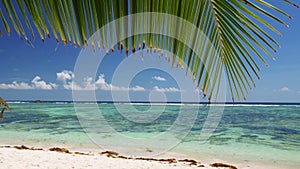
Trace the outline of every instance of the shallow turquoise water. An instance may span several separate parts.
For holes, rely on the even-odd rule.
[[[178,112],[184,111],[182,118],[189,118],[189,115],[199,111],[195,123],[188,133],[182,131],[180,127],[169,134],[181,139],[181,143],[175,146],[174,150],[197,156],[201,156],[201,152],[197,152],[197,147],[202,151],[206,151],[215,150],[216,155],[220,153],[217,149],[231,149],[229,152],[237,156],[241,155],[256,156],[263,158],[270,158],[270,152],[284,155],[282,156],[273,156],[274,160],[282,160],[281,158],[291,159],[295,165],[300,164],[299,158],[300,150],[300,105],[246,105],[234,106],[226,105],[220,122],[213,134],[204,144],[199,144],[199,135],[208,114],[209,107],[205,106],[187,105],[168,105],[130,104],[98,104],[99,109],[104,119],[117,133],[130,138],[142,138],[153,137],[165,132],[174,125],[174,121],[178,118]],[[6,112],[5,117],[0,126],[0,135],[2,140],[14,140],[14,142],[35,142],[41,144],[45,143],[53,145],[58,144],[70,144],[85,146],[94,144],[85,133],[81,126],[72,103],[10,103],[13,112]],[[96,130],[88,130],[93,138],[98,136],[102,140],[113,138],[111,133]],[[124,112],[133,116],[135,120],[131,120],[124,116]],[[93,119],[97,124],[101,124],[100,119],[94,119],[90,116],[85,118]],[[118,143],[128,144],[121,140],[114,140]],[[147,149],[151,149],[151,145],[148,146],[146,141],[144,144]],[[87,110],[90,104],[82,104]],[[148,121],[138,121],[143,119],[146,115]],[[134,145],[130,147],[131,151],[135,149]],[[134,106],[134,110],[128,108]],[[179,137],[187,134],[187,137]],[[214,151],[209,152],[213,155]],[[93,128],[92,124],[89,128]],[[104,147],[107,145],[99,145]],[[160,145],[163,147],[168,145]]]

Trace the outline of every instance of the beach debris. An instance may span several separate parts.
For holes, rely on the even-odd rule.
[[[178,162],[185,162],[190,164],[188,165],[196,165],[201,164],[201,163],[191,159],[186,159],[182,160],[178,160]]]
[[[5,146],[0,146],[0,148],[12,148],[14,147],[7,145],[3,145]]]
[[[126,159],[139,160],[150,161],[154,161],[171,164],[178,163],[182,163],[182,164],[191,166],[193,165],[197,167],[206,167],[200,162],[190,159],[188,159],[178,160],[174,158],[168,158],[164,159],[137,157],[128,157],[120,155],[119,154],[119,153],[112,151],[104,151],[104,152],[97,153],[101,155],[106,155],[107,157],[114,158]],[[65,148],[55,147],[47,149],[50,151],[52,151],[70,154],[87,155],[92,155],[94,154],[80,152],[76,151],[77,152],[72,152]],[[43,150],[45,149],[32,147],[30,148],[24,145],[18,146],[13,146],[10,145],[6,146],[0,146],[0,148],[15,148],[21,150]],[[210,166],[215,167],[221,167],[231,169],[237,169],[237,167],[231,165],[220,163],[212,163],[214,164],[210,164]]]
[[[157,161],[163,162],[167,162],[171,164],[172,163],[177,163],[177,160],[174,158],[170,158],[172,159],[158,159]]]
[[[175,158],[165,159],[158,159],[152,158],[136,157],[137,158],[132,157],[128,157],[120,155],[119,154],[119,153],[112,151],[103,151],[105,152],[101,152],[98,154],[105,155],[108,157],[117,158],[128,159],[139,160],[152,161],[167,162],[171,164],[172,163],[177,163],[177,160]]]
[[[103,151],[105,152],[101,152],[98,154],[105,155],[108,157],[114,158],[129,159],[137,160],[152,161],[162,162],[172,164],[172,163],[176,163],[180,162],[185,164],[186,165],[192,166],[193,165],[199,167],[206,167],[200,163],[202,162],[200,162],[190,159],[176,160],[175,158],[159,159],[155,158],[139,157],[128,157],[120,155],[119,154],[119,153],[112,151]],[[234,168],[228,168],[231,169],[236,169]]]
[[[90,153],[78,152],[79,151],[74,152],[70,152],[69,150],[65,148],[54,147],[49,149],[51,151],[53,151],[65,153],[71,154],[86,155],[91,155]],[[7,145],[3,145],[5,146],[0,146],[0,148],[15,148],[21,150],[45,150],[42,148],[31,147],[31,148],[24,145],[19,146]],[[129,159],[128,157],[127,159]]]
[[[209,165],[212,167],[224,167],[230,169],[238,169],[238,168],[232,165],[221,163],[213,163]]]
[[[11,111],[11,110],[8,104],[0,97],[0,107],[1,111],[0,118],[0,123],[1,123],[4,117],[4,113],[6,109],[7,110]]]
[[[78,152],[74,152],[73,154],[84,155],[91,155],[88,153]]]
[[[30,149],[30,148],[24,145],[20,145],[22,146],[14,146],[14,148],[19,149]]]
[[[117,158],[126,159],[132,159],[132,157],[128,157],[120,155],[116,157],[119,157]]]
[[[134,158],[135,160],[139,160],[152,161],[157,161],[159,159],[149,158],[137,157],[139,158]]]
[[[65,153],[70,153],[70,151],[69,150],[65,148],[53,147],[54,148],[50,148],[49,151],[53,151]]]
[[[106,152],[101,152],[98,154],[105,155],[105,153],[107,157],[117,158],[119,154],[119,153],[112,151],[104,151]]]
[[[42,148],[38,148],[32,147],[30,148],[24,145],[20,145],[22,146],[14,146],[12,147],[20,150],[44,150]]]
[[[171,164],[172,163],[177,163],[177,160],[175,158],[167,159],[162,159],[148,158],[138,157],[140,158],[134,158],[135,160],[139,160],[152,161],[167,162]]]
[[[43,150],[43,148],[39,148],[31,147],[30,150]]]

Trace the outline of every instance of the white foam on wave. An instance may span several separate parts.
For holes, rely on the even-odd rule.
[[[278,107],[281,105],[275,105],[269,104],[271,105],[263,104],[228,104],[224,106],[237,107]]]
[[[277,104],[222,104],[224,105],[220,105],[218,106],[233,107],[300,107],[300,105],[296,105],[282,104],[283,105]]]
[[[55,104],[70,104],[70,102],[55,102]]]
[[[93,104],[106,105],[110,104],[119,105],[143,105],[147,106],[151,105],[158,106],[211,106],[230,107],[300,107],[300,104],[259,104],[261,103],[253,104],[245,104],[241,103],[237,104],[229,104],[215,103],[211,104],[199,103],[161,103],[157,102],[151,103],[152,102],[146,103],[140,103],[136,102],[132,103],[123,102],[125,103],[119,102],[113,103],[109,103],[103,102],[105,103],[89,102],[64,102],[59,101],[57,102],[53,102],[53,104],[78,104],[95,105]],[[6,103],[13,104],[24,104],[33,103],[35,102],[27,101],[9,101]]]
[[[19,101],[10,101],[6,103],[15,103],[20,104],[29,103],[31,102]]]

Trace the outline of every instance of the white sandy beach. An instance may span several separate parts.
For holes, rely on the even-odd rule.
[[[106,153],[103,154],[99,153],[91,153],[81,154],[70,151],[69,153],[65,153],[47,150],[40,150],[18,149],[13,146],[3,146],[0,149],[0,168],[11,169],[19,169],[50,168],[48,169],[56,168],[60,169],[61,168],[67,169],[70,168],[74,169],[93,168],[118,169],[124,168],[125,169],[144,169],[148,168],[163,169],[169,168],[176,169],[187,169],[198,168],[213,169],[220,168],[231,168],[229,167],[212,167],[208,164],[202,164],[199,162],[192,162],[188,161],[184,162],[179,159],[172,159],[175,160],[171,162],[167,160],[163,161],[165,159],[153,159],[155,160],[132,158],[134,159],[123,159],[127,157],[119,156],[117,157],[112,154],[111,153],[111,157],[106,157],[110,155]]]

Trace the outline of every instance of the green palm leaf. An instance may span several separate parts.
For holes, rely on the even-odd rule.
[[[118,49],[126,48],[126,54],[131,47],[133,53],[137,50],[146,47],[148,51],[160,51],[163,55],[165,50],[171,52],[172,56],[166,55],[166,59],[172,61],[172,65],[183,68],[186,63],[186,69],[201,88],[205,96],[211,99],[214,91],[218,92],[223,71],[225,71],[232,98],[236,97],[240,100],[245,97],[255,83],[253,76],[259,77],[260,70],[258,60],[267,65],[265,57],[275,58],[271,52],[275,52],[279,45],[269,32],[274,32],[279,35],[281,34],[276,27],[275,23],[288,27],[283,19],[278,17],[278,13],[287,18],[291,18],[291,16],[272,4],[263,0],[173,0],[130,0],[126,1],[120,0],[73,0],[57,1],[51,0],[19,1],[0,0],[0,15],[2,26],[9,35],[11,25],[19,36],[27,37],[25,28],[28,28],[34,39],[33,23],[42,41],[48,35],[53,34],[57,41],[61,40],[64,44],[69,43],[84,47],[88,44],[88,37],[91,37],[91,44],[94,51],[96,39],[99,49],[102,44],[108,52],[109,48],[108,43],[116,37],[120,39],[124,34],[127,38],[118,43]],[[184,25],[179,25],[171,28],[172,21],[162,22],[164,18],[158,18],[153,15],[146,15],[142,18],[138,17],[125,24],[121,21],[115,22],[115,31],[112,26],[105,32],[97,32],[94,39],[93,34],[107,23],[128,15],[144,12],[154,12],[165,13],[177,16],[190,22],[203,32],[192,32],[186,44],[170,37],[150,33],[129,37],[125,35],[143,30],[149,32],[156,28],[169,31],[179,35],[183,32]],[[299,8],[300,7],[288,0],[282,0],[282,2]],[[20,18],[25,19],[25,26],[21,23]],[[201,52],[195,53],[191,48],[196,49]],[[209,44],[215,46],[213,51]],[[275,22],[269,23],[269,19]],[[113,52],[115,46],[111,46]]]

